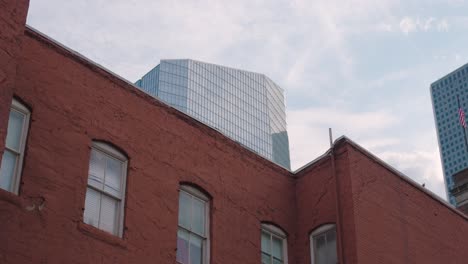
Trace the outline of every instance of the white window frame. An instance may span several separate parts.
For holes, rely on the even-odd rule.
[[[281,229],[274,225],[265,223],[261,223],[261,231],[267,232],[268,233],[273,236],[282,240],[282,249],[284,258],[283,260],[283,264],[288,264],[288,260],[287,247],[288,247],[287,240],[287,236],[284,231],[281,230]],[[262,254],[261,247],[260,249],[260,253]],[[272,248],[271,244],[269,248]],[[271,238],[270,242],[270,244],[272,240]]]
[[[316,229],[310,234],[309,238],[310,244],[311,260],[311,264],[316,264],[315,261],[315,250],[314,239],[315,237],[324,233],[334,228],[336,233],[336,225],[334,224],[325,224]],[[338,234],[336,234],[336,243],[338,243],[338,237],[337,239]],[[337,253],[337,258],[338,256],[338,251]]]
[[[21,134],[19,152],[15,150],[8,148],[5,143],[5,149],[17,155],[18,157],[17,161],[15,165],[13,176],[10,187],[7,191],[9,191],[17,195],[19,194],[20,179],[21,179],[26,143],[29,127],[30,117],[31,113],[29,109],[20,102],[13,98],[12,103],[10,108],[10,112],[15,111],[19,112],[24,115],[24,117]],[[5,135],[5,141],[7,136]],[[7,129],[8,132],[8,126]]]
[[[210,208],[210,198],[202,192],[196,188],[188,185],[180,185],[179,193],[184,192],[197,198],[205,202],[205,238],[203,247],[204,249],[202,253],[202,264],[209,264],[210,262],[210,216],[209,212]],[[178,222],[177,230],[182,229],[190,233],[194,233],[185,228],[180,226]],[[181,262],[176,261],[177,264]],[[198,236],[198,234],[194,234]],[[189,258],[190,260],[190,255]]]
[[[91,151],[96,150],[104,153],[105,154],[122,162],[122,168],[121,191],[121,198],[115,196],[102,190],[100,190],[92,186],[88,183],[89,179],[89,174],[88,172],[87,185],[87,189],[90,188],[93,190],[117,200],[119,203],[117,215],[117,226],[115,227],[117,230],[117,234],[112,233],[110,234],[115,235],[121,238],[123,237],[124,217],[125,213],[124,213],[126,193],[126,186],[127,172],[128,158],[119,151],[110,145],[109,144],[97,141],[93,141]],[[84,209],[83,211],[83,222],[84,220]],[[107,231],[102,230],[106,233]],[[89,163],[88,169],[90,165]],[[101,228],[95,227],[99,229]],[[86,200],[86,194],[85,197]]]

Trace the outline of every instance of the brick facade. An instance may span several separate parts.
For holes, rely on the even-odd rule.
[[[22,38],[25,26],[27,10],[28,10],[29,1],[25,0],[0,0],[0,83],[0,138],[3,139],[5,137],[8,117],[9,107],[12,97],[12,90],[15,85],[17,61],[17,57],[20,51],[21,47]],[[0,155],[3,153],[4,141],[0,139]]]
[[[333,149],[296,173],[292,173],[258,156],[214,130],[141,92],[131,84],[24,25],[27,8],[27,1],[1,1],[0,35],[0,72],[3,76],[0,113],[0,146],[3,151],[9,105],[13,94],[31,109],[31,118],[19,195],[0,190],[0,263],[175,263],[178,210],[178,191],[181,183],[188,183],[201,189],[211,196],[210,209],[210,263],[260,263],[260,226],[262,222],[273,223],[286,232],[288,241],[288,259],[290,264],[311,263],[309,233],[323,224],[335,223],[339,231],[339,255],[343,263],[465,263],[468,253],[463,246],[468,244],[468,224],[465,216],[397,172],[345,137],[337,141]],[[114,236],[82,223],[91,144],[96,139],[112,143],[129,156],[123,239]]]

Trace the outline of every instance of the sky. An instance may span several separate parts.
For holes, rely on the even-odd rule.
[[[444,199],[446,198],[429,89],[431,83],[468,62],[468,1],[462,0],[377,0],[293,0],[287,1],[255,0],[217,1],[195,0],[186,1],[160,0],[31,0],[27,23],[38,30],[132,82],[136,80],[164,59],[188,58],[261,73],[268,76],[285,90],[292,169],[297,169],[324,153],[329,148],[328,127],[332,127],[334,138],[345,135]]]

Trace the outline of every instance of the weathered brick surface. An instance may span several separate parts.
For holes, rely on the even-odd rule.
[[[12,12],[0,11],[5,17],[0,26],[16,25],[16,33],[1,33],[0,48],[12,56],[11,63],[0,62],[0,69],[7,77],[8,89],[2,89],[3,120],[0,124],[0,133],[6,130],[6,113],[13,93],[30,107],[32,112],[19,196],[0,190],[0,263],[175,263],[178,202],[178,190],[181,183],[197,185],[212,197],[210,218],[211,264],[260,263],[260,226],[262,221],[274,223],[288,233],[288,256],[290,264],[310,264],[310,233],[322,224],[335,223],[341,230],[344,263],[465,263],[467,258],[468,228],[464,217],[399,176],[346,138],[339,141],[334,153],[335,171],[332,165],[332,156],[326,155],[296,174],[289,172],[254,154],[210,128],[144,94],[130,84],[30,29],[18,38],[28,5],[18,10],[12,1],[2,1],[2,5]],[[93,139],[108,141],[123,150],[129,158],[126,197],[124,238],[120,239],[82,223],[90,150]],[[19,14],[20,19],[10,14]]]
[[[352,187],[352,196],[356,237],[357,259],[359,263],[467,263],[468,257],[468,227],[466,219],[416,187],[408,181],[404,180],[378,162],[372,160],[361,151],[355,148],[348,147]]]
[[[298,263],[310,263],[310,250],[309,235],[314,229],[324,224],[331,223],[335,223],[336,214],[335,201],[336,196],[335,189],[335,180],[331,171],[329,159],[324,160],[300,173],[296,183],[296,194],[297,220],[296,224],[297,228],[297,236],[296,251]]]
[[[294,234],[294,223],[289,216],[294,215],[294,180],[288,172],[250,153],[220,134],[194,121],[153,99],[149,99],[130,85],[107,78],[69,57],[63,50],[59,52],[31,31],[25,36],[15,92],[33,109],[21,187],[22,206],[5,205],[3,211],[21,221],[12,220],[1,227],[9,238],[6,247],[16,250],[4,255],[7,263],[62,263],[66,262],[89,263],[173,263],[175,255],[179,182],[189,182],[198,185],[212,196],[212,241],[212,263],[260,263],[260,221],[274,222],[290,234]],[[89,162],[90,145],[94,138],[111,142],[125,151],[130,158],[128,176],[124,239],[120,240],[93,230],[81,224]],[[23,207],[44,199],[44,210],[25,211]],[[5,244],[1,243],[0,247],[4,253]],[[33,245],[36,250],[25,250]],[[294,264],[293,254],[289,257]],[[290,253],[294,244],[292,240]]]
[[[335,164],[336,176],[334,175],[331,160],[331,155],[327,155],[316,163],[301,171],[297,174],[296,191],[297,225],[296,223],[297,234],[296,251],[298,263],[311,263],[310,246],[310,234],[317,228],[325,224],[335,224],[338,229],[339,222],[337,216],[340,214],[343,229],[342,233],[344,250],[343,253],[346,263],[357,263],[356,259],[353,205],[348,199],[351,195],[351,184],[349,175],[348,156],[347,149],[343,148],[335,153]],[[338,178],[339,184],[339,197],[340,201],[337,205],[337,200],[336,177]]]
[[[16,67],[17,65],[16,58],[21,46],[21,40],[23,35],[29,1],[27,0],[0,0],[0,156],[2,155],[4,147],[4,141],[6,134],[6,124],[9,111],[9,106],[11,101],[16,73]]]

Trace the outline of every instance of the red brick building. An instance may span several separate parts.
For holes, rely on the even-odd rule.
[[[203,263],[278,263],[322,263],[315,258],[336,254],[338,263],[466,263],[468,258],[468,232],[467,217],[348,139],[339,138],[328,152],[293,174],[253,153],[214,130],[139,91],[130,83],[25,25],[28,4],[26,0],[0,0],[0,153],[3,157],[0,196],[0,263],[177,263],[196,258]],[[103,176],[118,170],[116,182],[100,177],[98,164],[105,161]]]

